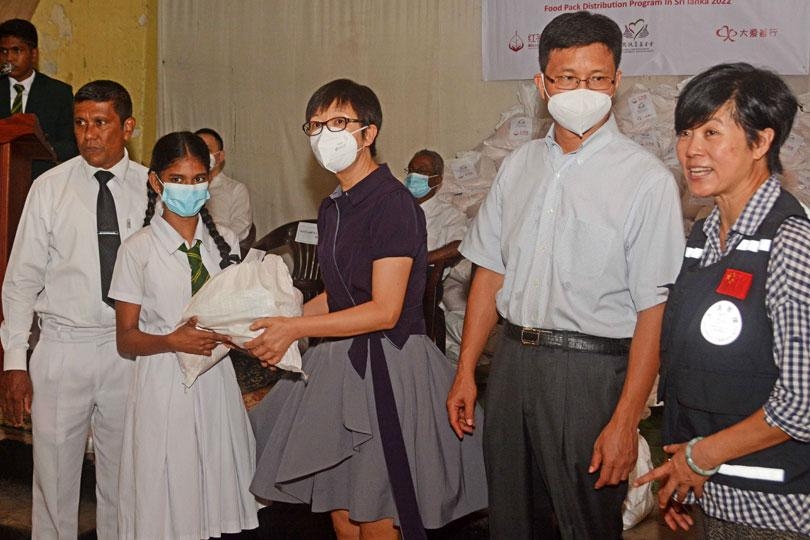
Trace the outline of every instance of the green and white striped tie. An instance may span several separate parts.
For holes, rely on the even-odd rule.
[[[200,251],[201,240],[198,240],[192,248],[188,248],[184,242],[179,247],[180,250],[186,253],[191,271],[191,276],[192,296],[198,291],[210,277],[208,272],[203,263]]]
[[[22,113],[23,111],[23,98],[24,86],[21,84],[14,84],[13,87],[17,93],[14,99],[11,110],[11,114]]]

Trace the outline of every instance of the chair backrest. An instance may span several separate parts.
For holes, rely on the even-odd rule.
[[[276,228],[256,242],[253,247],[260,250],[283,255],[288,254],[292,262],[291,276],[295,287],[302,291],[305,302],[322,292],[324,287],[321,277],[317,256],[317,245],[296,241],[297,232],[301,223],[317,223],[314,219],[291,222]]]
[[[428,265],[425,291],[423,299],[423,307],[426,326],[426,334],[444,354],[446,337],[445,320],[444,312],[440,306],[443,293],[443,281],[445,270],[453,266],[463,259],[463,255],[455,254]]]
[[[240,255],[243,260],[249,249],[254,245],[256,238],[257,233],[255,223],[252,223],[247,236],[240,242]]]

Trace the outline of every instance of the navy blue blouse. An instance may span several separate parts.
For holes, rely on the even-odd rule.
[[[382,165],[346,192],[339,187],[321,203],[318,218],[318,255],[330,312],[338,311],[370,301],[372,297],[372,265],[375,260],[390,257],[409,257],[413,259],[401,317],[394,329],[385,332],[386,336],[400,347],[410,334],[425,334],[422,304],[426,279],[426,227],[424,213],[407,189],[391,174],[387,165]]]

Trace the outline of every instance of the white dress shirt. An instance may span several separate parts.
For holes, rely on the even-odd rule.
[[[3,370],[26,369],[26,353],[33,315],[37,313],[44,323],[81,329],[87,335],[97,331],[101,335],[115,330],[115,311],[102,301],[101,293],[96,208],[99,185],[93,174],[100,169],[90,166],[80,155],[48,171],[35,180],[27,197],[7,267],[2,289],[3,321],[0,327],[0,336],[5,354]],[[121,242],[142,227],[147,201],[147,168],[130,160],[125,150],[124,157],[109,170],[115,175],[108,185],[115,201]]]
[[[429,252],[454,241],[463,239],[467,224],[466,216],[453,205],[443,202],[435,196],[420,204],[425,214],[427,230],[427,248]]]
[[[209,185],[210,200],[206,203],[206,207],[210,213],[215,223],[229,229],[235,233],[240,241],[247,237],[253,222],[249,191],[244,184],[221,173],[212,179]]]
[[[680,268],[684,244],[678,188],[671,173],[657,158],[620,133],[612,115],[577,151],[565,154],[554,140],[553,126],[545,138],[525,143],[504,160],[487,197],[459,248],[462,254],[474,263],[505,276],[503,286],[497,295],[497,311],[515,325],[530,327],[574,331],[610,338],[632,337],[638,312],[666,301],[666,285],[674,282]]]
[[[12,107],[17,94],[17,92],[13,85],[18,84],[22,84],[24,88],[22,100],[22,111],[25,112],[32,84],[36,75],[36,71],[33,71],[29,77],[23,81],[18,81],[10,76],[9,75],[8,80],[10,91],[10,96],[9,107]]]

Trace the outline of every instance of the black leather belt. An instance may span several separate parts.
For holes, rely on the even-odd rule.
[[[571,351],[585,352],[608,355],[625,355],[629,353],[631,338],[609,338],[594,336],[572,331],[550,330],[517,326],[505,320],[506,335],[524,345],[554,348]]]

